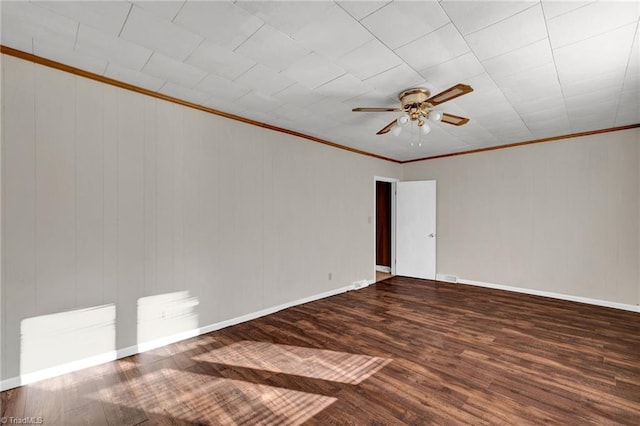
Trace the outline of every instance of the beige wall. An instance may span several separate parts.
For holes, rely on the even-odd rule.
[[[21,326],[48,315],[113,303],[116,313],[114,350],[138,344],[138,301],[144,297],[186,291],[197,300],[197,325],[204,326],[373,278],[374,231],[368,220],[374,209],[374,176],[401,177],[405,180],[438,179],[438,272],[472,280],[629,304],[640,304],[639,262],[640,131],[633,130],[410,164],[400,166],[171,104],[12,58],[2,56],[2,314],[2,379],[12,378],[21,373]]]
[[[197,316],[200,327],[374,278],[374,226],[368,221],[374,212],[374,175],[399,177],[402,168],[398,165],[222,118],[112,87],[10,57],[3,56],[3,227],[3,262],[2,300],[4,333],[2,378],[11,378],[20,374],[21,323],[28,318],[113,303],[117,310],[115,349],[137,345],[137,302],[142,297],[186,290],[198,300]]]
[[[640,130],[630,130],[473,154],[406,164],[403,169],[403,180],[437,179],[438,185],[438,247],[437,270],[439,274],[455,275],[463,279],[633,305],[640,304],[639,255]]]

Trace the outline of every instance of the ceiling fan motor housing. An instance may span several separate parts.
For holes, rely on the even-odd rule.
[[[422,88],[412,88],[404,91],[399,94],[398,97],[402,104],[403,109],[418,108],[427,106],[429,105],[422,105],[426,100],[430,98],[430,91],[426,89]]]

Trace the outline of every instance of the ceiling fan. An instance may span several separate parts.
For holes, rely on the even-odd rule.
[[[465,125],[470,119],[447,113],[442,113],[433,109],[438,105],[473,91],[471,86],[463,84],[458,84],[436,95],[432,96],[429,90],[424,88],[412,88],[405,90],[397,96],[403,106],[395,108],[371,107],[359,107],[352,110],[354,112],[403,112],[402,115],[377,132],[378,135],[386,134],[393,129],[393,134],[397,135],[401,132],[402,128],[411,121],[415,121],[425,134],[430,131],[430,126],[426,123],[425,119],[440,121],[457,126]]]

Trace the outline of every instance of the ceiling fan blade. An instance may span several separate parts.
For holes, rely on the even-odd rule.
[[[397,121],[395,120],[393,120],[393,121],[383,128],[376,133],[378,135],[386,134],[387,133],[397,125]]]
[[[445,113],[442,114],[441,122],[454,125],[456,126],[460,126],[466,124],[469,120],[469,118],[462,117],[451,114]]]
[[[429,103],[434,106],[438,105],[473,91],[473,89],[471,86],[463,84],[458,84],[450,88],[433,96],[425,101],[425,103]]]
[[[353,108],[352,111],[355,112],[386,112],[403,111],[403,109],[401,108],[393,108],[373,107],[360,107],[356,108]]]

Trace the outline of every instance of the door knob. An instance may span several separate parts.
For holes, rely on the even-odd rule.
[[[427,236],[430,238],[434,238],[435,236],[435,234],[433,233],[431,233]]]

